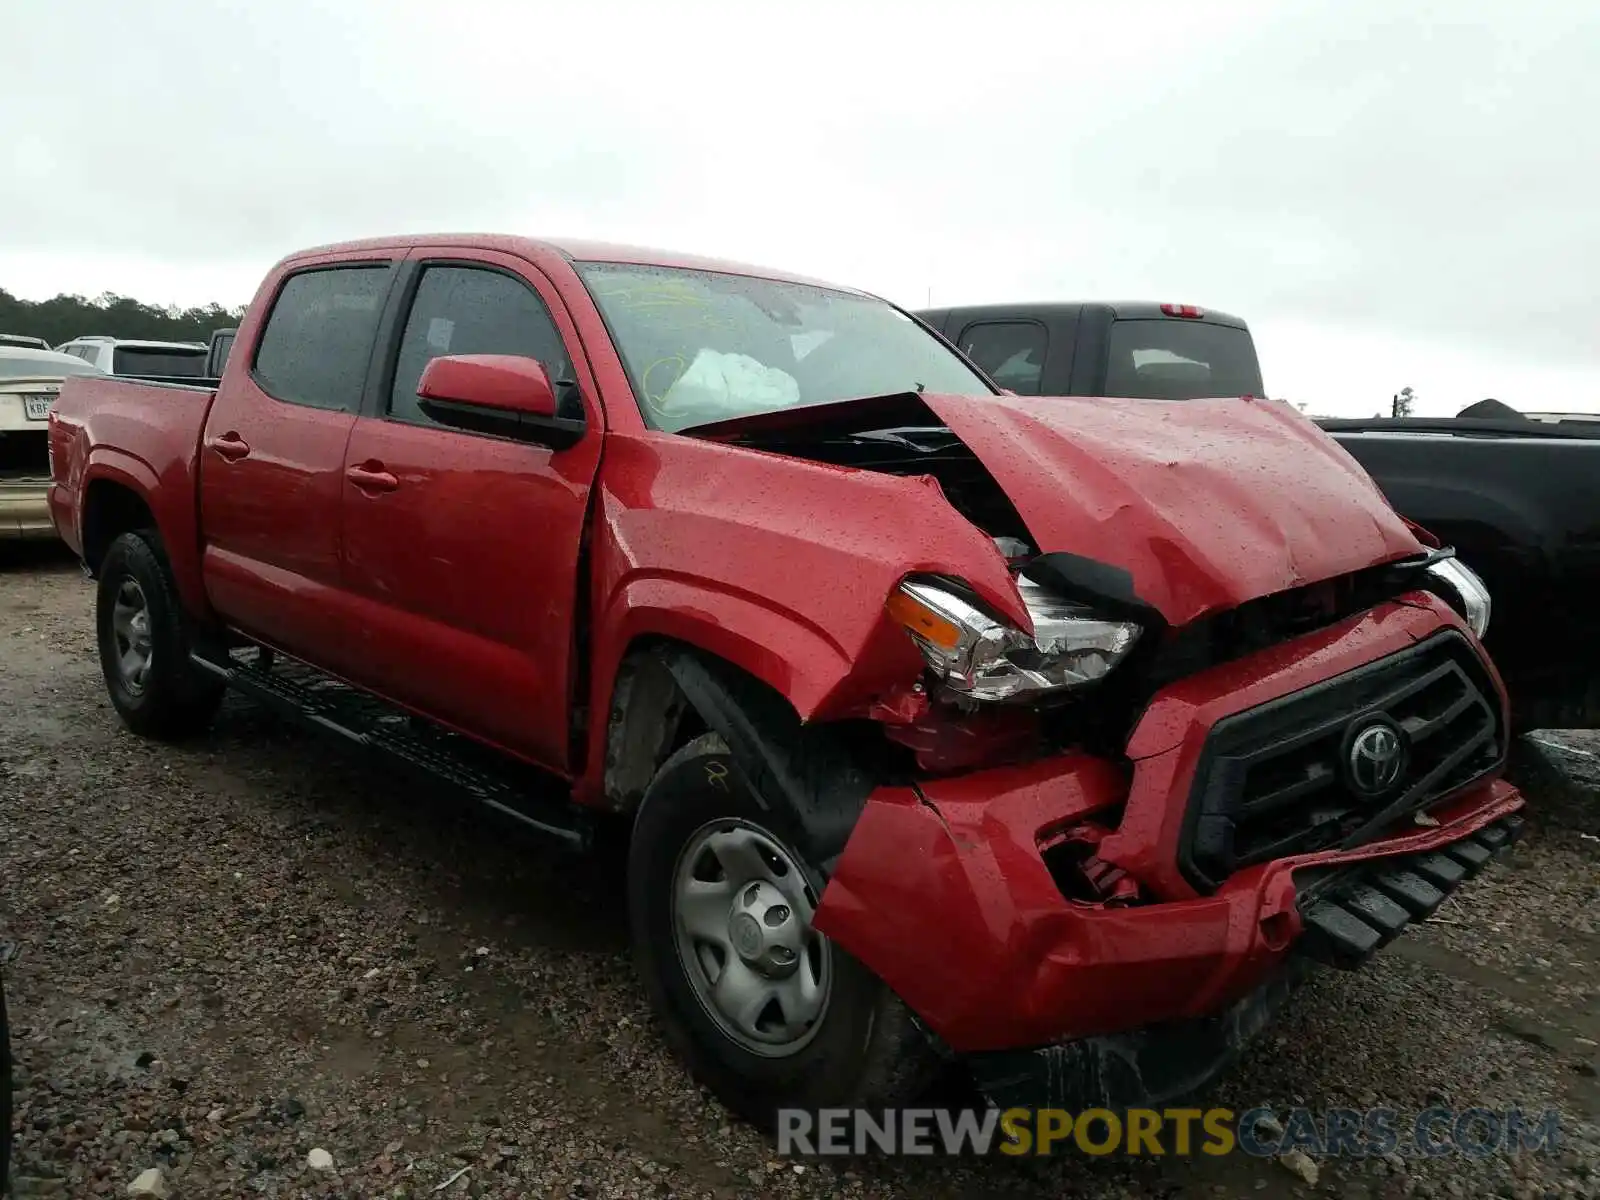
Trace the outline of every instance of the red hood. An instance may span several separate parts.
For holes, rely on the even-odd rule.
[[[1362,468],[1328,436],[1281,401],[1246,399],[1204,399],[1175,403],[1145,400],[987,396],[975,398],[925,394],[920,398],[977,455],[1009,496],[1042,552],[1066,552],[1127,570],[1137,596],[1176,626],[1261,596],[1422,552],[1423,548]]]

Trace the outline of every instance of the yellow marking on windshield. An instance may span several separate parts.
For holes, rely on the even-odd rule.
[[[641,385],[647,402],[658,415],[665,415],[661,406],[666,390],[670,390],[671,384],[660,392],[653,392],[650,383],[652,373],[664,365],[675,364],[678,370],[673,382],[687,370],[687,361],[680,354],[657,359],[644,370],[641,377]]]

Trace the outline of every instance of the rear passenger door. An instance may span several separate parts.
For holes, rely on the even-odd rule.
[[[228,621],[253,636],[325,668],[347,675],[357,666],[347,631],[353,618],[341,585],[344,452],[358,413],[383,308],[398,267],[393,261],[367,259],[293,269],[278,281],[260,332],[247,328],[240,350],[252,359],[228,375],[211,407],[201,447],[200,503],[205,579],[211,602]]]
[[[400,310],[369,407],[356,423],[345,459],[354,476],[344,483],[345,581],[361,615],[356,635],[364,663],[362,682],[386,696],[560,772],[568,768],[575,624],[582,536],[602,438],[602,418],[575,329],[550,282],[533,265],[511,256],[473,250],[468,260],[422,249],[406,266]],[[418,406],[417,382],[430,359],[447,354],[510,354],[538,358],[553,381],[573,380],[576,388],[556,388],[570,414],[585,413],[589,430],[580,442],[564,450],[436,425]]]

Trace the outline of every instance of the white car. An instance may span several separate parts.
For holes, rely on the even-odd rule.
[[[138,340],[85,335],[56,347],[58,351],[79,358],[110,374],[187,378],[204,376],[209,348],[205,343]]]
[[[56,536],[47,503],[50,474],[48,443],[48,414],[66,376],[105,373],[80,358],[47,350],[0,346],[0,540]]]

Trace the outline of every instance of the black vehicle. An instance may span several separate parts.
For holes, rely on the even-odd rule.
[[[1318,423],[1368,470],[1396,510],[1456,549],[1462,561],[1484,578],[1495,603],[1486,643],[1509,688],[1517,728],[1600,728],[1600,511],[1600,423],[1507,416],[1499,407],[1496,415],[1433,419],[1318,419]],[[1002,386],[1022,395],[1105,395],[1175,401],[1214,396],[1265,395],[1257,353],[1244,320],[1186,304],[1092,303],[1007,304],[933,309],[917,313]]]
[[[214,379],[220,379],[237,333],[237,327],[215,329],[210,336],[205,368],[205,376]]]

